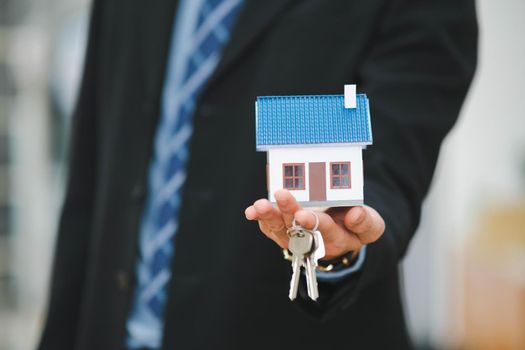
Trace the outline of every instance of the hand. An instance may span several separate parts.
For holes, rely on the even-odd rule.
[[[319,230],[323,236],[326,253],[324,259],[331,259],[352,251],[357,253],[363,245],[376,241],[384,233],[385,227],[384,220],[376,210],[367,206],[357,206],[355,207],[338,207],[330,208],[324,212],[316,212],[319,217]],[[247,220],[257,220],[260,228],[263,233],[284,249],[288,249],[288,242],[287,229],[291,226],[294,218],[298,224],[307,229],[312,229],[317,220],[310,210],[302,209],[289,191],[283,189],[276,192],[275,196],[277,203],[276,208],[266,199],[259,199],[245,210]]]

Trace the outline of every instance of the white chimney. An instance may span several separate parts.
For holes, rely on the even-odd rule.
[[[354,84],[347,84],[349,85],[344,85],[344,107],[347,108],[356,108],[356,85]]]

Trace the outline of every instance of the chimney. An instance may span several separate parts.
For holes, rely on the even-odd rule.
[[[356,108],[356,85],[354,84],[350,84],[348,85],[344,85],[344,107],[347,108]]]

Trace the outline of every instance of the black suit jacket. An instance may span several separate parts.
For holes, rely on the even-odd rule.
[[[455,122],[475,68],[477,29],[473,0],[246,0],[221,62],[198,100],[186,182],[166,315],[164,349],[405,349],[410,347],[401,304],[397,267],[417,226],[422,202],[432,177],[441,142]],[[60,224],[47,320],[39,350],[116,350],[122,347],[134,285],[138,226],[146,193],[147,168],[151,155],[173,18],[176,8],[175,0],[95,0],[84,76],[74,125],[68,188]],[[265,197],[265,154],[255,152],[254,102],[257,95],[342,93],[343,84],[353,82],[370,97],[374,145],[364,152],[366,203],[380,211],[388,227],[380,240],[370,245],[362,272],[336,284],[321,283],[319,303],[310,302],[302,289],[297,303],[289,302],[287,295],[291,270],[277,246],[258,232],[257,224],[244,219],[244,209],[258,198]]]

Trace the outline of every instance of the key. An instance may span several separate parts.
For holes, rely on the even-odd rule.
[[[316,269],[318,265],[318,260],[325,256],[325,251],[324,242],[320,232],[316,230],[317,231],[311,231],[314,241],[313,251],[306,257],[304,265],[305,265],[305,271],[307,283],[307,289],[309,297],[313,300],[317,300],[319,296],[318,287],[316,276]]]
[[[319,297],[318,290],[314,261],[312,255],[309,255],[304,262],[305,268],[305,272],[307,284],[307,291],[310,298],[315,301]]]
[[[311,252],[314,241],[313,235],[309,231],[305,230],[298,226],[292,226],[288,231],[288,235],[290,236],[289,249],[292,253],[292,278],[290,284],[289,298],[293,300],[296,298],[300,277],[301,266],[304,264],[305,256]]]
[[[322,259],[325,255],[326,254],[325,249],[324,241],[322,235],[320,231],[316,230],[317,231],[313,231],[313,235],[314,239],[315,249],[312,253],[313,256],[315,260],[315,267],[319,266],[318,265],[318,260]]]
[[[289,296],[290,300],[296,299],[300,278],[301,267],[305,261],[305,257],[309,255],[312,250],[312,247],[314,243],[314,236],[308,231],[296,226],[293,226],[287,231],[290,238],[288,248],[292,253],[292,279],[291,277]]]

